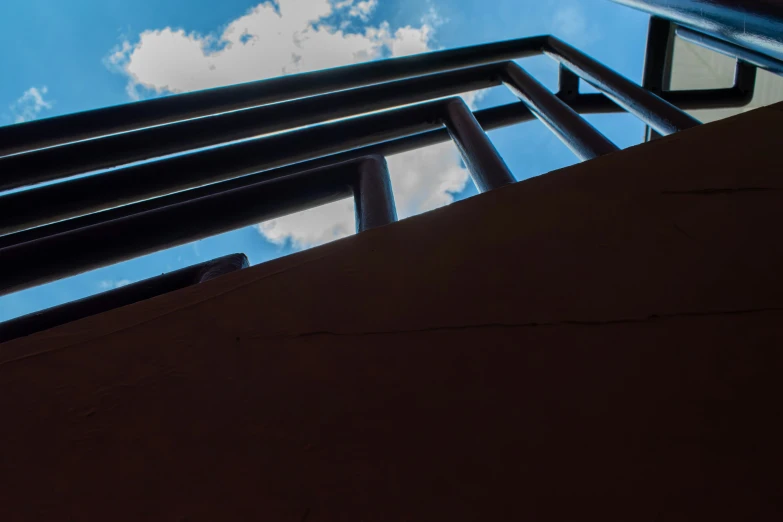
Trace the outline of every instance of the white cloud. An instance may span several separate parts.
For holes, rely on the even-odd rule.
[[[19,123],[36,119],[41,111],[45,109],[52,109],[53,103],[44,99],[44,95],[48,93],[48,88],[44,86],[40,88],[32,87],[25,91],[21,97],[13,104],[9,107],[14,118],[14,123]]]
[[[377,6],[378,0],[366,0],[364,1],[360,1],[356,3],[350,7],[349,16],[353,16],[358,17],[363,21],[367,21],[370,15],[374,10]]]
[[[447,23],[449,19],[442,17],[438,11],[431,5],[429,9],[421,18],[421,23],[427,25],[431,27],[436,28]]]
[[[125,286],[131,283],[131,281],[126,279],[119,280],[104,280],[100,281],[98,285],[101,290],[108,290]]]
[[[432,50],[435,26],[443,22],[434,10],[428,11],[418,26],[391,28],[389,23],[365,24],[361,29],[349,30],[351,20],[367,21],[377,5],[377,0],[279,0],[277,4],[261,3],[231,23],[218,35],[204,35],[179,29],[166,28],[141,32],[136,42],[123,41],[106,60],[110,67],[127,75],[129,96],[137,97],[148,90],[158,93],[191,91],[361,62],[388,56],[402,56]],[[468,178],[467,171],[461,167],[458,154],[453,146],[446,144],[388,158],[399,217],[405,217],[447,204],[453,200],[452,193],[462,190]],[[355,226],[352,202],[342,201],[288,216],[259,225],[257,230],[271,241],[280,244],[290,241],[295,248],[305,248],[352,234]],[[470,105],[476,100],[475,93],[464,97]]]
[[[290,241],[293,248],[299,249],[323,243],[353,234],[355,230],[354,206],[351,199],[324,205],[259,224],[257,228],[268,240],[276,244],[284,244]]]
[[[579,4],[574,4],[559,8],[554,14],[552,22],[552,34],[570,43],[582,45],[586,45],[596,40],[598,35],[594,28],[588,24],[587,18],[582,8]]]

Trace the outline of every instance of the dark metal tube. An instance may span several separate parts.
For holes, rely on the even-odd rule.
[[[319,169],[307,171],[277,179],[149,211],[0,249],[3,271],[0,275],[0,295],[11,293],[104,266],[274,218],[359,194],[362,185],[356,183],[357,175],[384,175],[385,162],[376,155]],[[361,223],[363,214],[361,214],[357,229],[364,230],[378,221],[374,215],[370,216],[370,225]]]
[[[569,102],[579,97],[579,88],[580,78],[564,66],[561,63],[558,68],[558,89],[557,96],[564,101]]]
[[[381,156],[372,156],[371,159],[361,161],[358,167],[357,179],[354,184],[355,212],[358,233],[374,228],[387,225],[397,221],[397,217],[390,177],[385,159]]]
[[[462,99],[457,98],[448,101],[444,108],[443,120],[449,133],[459,149],[466,164],[479,191],[483,192],[504,186],[516,181],[506,165],[472,113]]]
[[[57,191],[40,193],[41,189],[32,190],[16,207],[7,197],[0,197],[0,220],[8,219],[9,214],[27,218],[29,223],[37,223],[43,225],[36,228],[29,228],[25,225],[19,226],[24,220],[17,221],[17,226],[7,227],[18,232],[0,236],[0,248],[122,217],[203,196],[256,183],[262,180],[286,175],[304,168],[318,168],[337,161],[345,161],[362,156],[376,154],[387,156],[445,142],[450,139],[447,129],[436,129],[359,148],[336,154],[266,171],[256,170],[250,175],[123,206],[108,205],[109,210],[98,212],[88,207],[75,214],[81,216],[69,219],[56,214],[39,213],[37,203],[50,207],[58,202]],[[739,92],[735,89],[716,89],[700,91],[678,91],[664,92],[663,97],[685,109],[709,108],[715,106],[741,106],[747,103],[747,95]],[[522,101],[476,111],[475,116],[485,131],[532,120],[534,116]],[[567,104],[579,113],[594,114],[623,112],[622,108],[602,94],[579,94]],[[65,197],[81,197],[78,190],[61,192]],[[12,213],[4,214],[3,208],[13,207]],[[750,67],[752,73],[756,68]]]
[[[436,129],[355,149],[257,173],[242,177],[115,208],[19,231],[0,236],[0,249],[9,246],[106,221],[216,193],[253,184],[263,180],[285,176],[303,169],[319,168],[335,162],[350,160],[361,156],[378,154],[386,156],[410,151],[415,149],[449,141],[450,137],[446,129]],[[684,108],[691,109],[710,107],[715,103],[742,103],[735,89],[720,89],[700,91],[675,91],[662,93],[664,97]],[[535,119],[523,102],[518,102],[477,111],[475,115],[484,130],[490,130]],[[623,112],[622,108],[602,94],[581,94],[567,103],[578,113],[612,113]],[[5,202],[4,198],[0,197],[0,216]],[[31,204],[40,199],[37,195],[27,201]]]
[[[260,135],[393,107],[500,85],[499,77],[503,64],[491,65],[392,82],[269,105],[208,117],[49,148],[33,152],[0,158],[0,191],[68,177],[74,175]]]
[[[666,135],[701,124],[697,120],[661,98],[637,85],[571,46],[554,37],[550,37],[544,50],[546,54],[563,64],[595,87],[608,95],[617,103],[662,134]]]
[[[687,90],[669,91],[671,74],[674,32],[674,24],[668,20],[652,16],[649,25],[642,86],[682,109],[699,109],[741,107],[745,106],[751,102],[754,94],[756,75],[756,67],[740,60],[736,64],[734,76],[734,85],[730,88]]]
[[[221,275],[249,267],[248,258],[243,254],[232,254],[141,281],[58,306],[36,312],[0,323],[0,343],[48,329],[70,322],[147,299],[209,280]]]
[[[747,106],[753,96],[753,91],[743,91],[738,88],[726,88],[722,89],[712,89],[701,92],[697,90],[669,91],[664,94],[664,98],[681,108],[686,108],[690,110],[699,108],[704,109],[739,107]]]
[[[451,139],[447,130],[442,128],[355,149],[241,177],[132,204],[20,231],[0,237],[0,248],[6,247],[115,219],[156,209],[194,199],[248,186],[260,182],[287,176],[305,170],[318,168],[368,155],[378,155],[387,156],[445,142]],[[481,110],[476,112],[476,118],[485,130],[493,129],[520,122],[532,120],[534,117],[523,103],[519,102]],[[606,111],[614,107],[615,112],[622,110],[609,99],[599,94],[597,98],[591,99],[583,108],[590,110]]]
[[[586,160],[617,151],[617,147],[565,103],[549,91],[515,63],[510,63],[505,67],[504,82],[527,107],[568,146],[581,160]]]
[[[672,24],[667,20],[654,16],[649,19],[648,32],[643,71],[642,86],[654,93],[659,95],[669,88],[672,62],[671,58],[673,47],[673,31]]]
[[[0,128],[0,156],[131,130],[298,98],[416,76],[536,55],[540,53],[546,36],[532,37],[377,61],[293,75],[127,104],[9,126]]]
[[[152,199],[41,226],[6,235],[0,237],[0,249],[14,245],[110,220],[164,207],[193,199],[243,187],[260,182],[287,176],[306,170],[318,168],[368,155],[379,155],[386,156],[401,153],[436,144],[446,142],[451,139],[445,127],[438,129],[391,140],[347,151],[281,167]],[[524,104],[517,102],[496,107],[476,111],[475,116],[484,129],[488,130],[535,119]],[[591,95],[585,100],[577,100],[576,105],[589,112],[618,112],[623,111],[604,95]]]
[[[676,35],[684,40],[733,58],[741,60],[778,75],[783,76],[783,61],[768,56],[728,42],[679,26],[676,30]]]
[[[124,168],[105,173],[10,194],[0,197],[0,233],[4,234],[145,199],[159,196],[268,169],[436,128],[441,125],[440,119],[445,101],[441,100],[351,119],[320,125],[289,132]]]
[[[783,4],[778,0],[614,0],[614,1],[672,21],[680,25],[689,26],[699,31],[733,43],[783,61]]]

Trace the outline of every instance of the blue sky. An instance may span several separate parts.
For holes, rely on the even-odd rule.
[[[542,34],[556,34],[638,83],[641,77],[648,16],[604,0],[492,0],[284,0],[265,6],[257,1],[143,0],[4,0],[0,28],[0,68],[4,73],[0,88],[0,125],[125,103],[133,100],[391,56]],[[354,225],[349,201],[253,227],[249,227],[0,298],[0,321],[230,253],[245,252],[254,264],[347,235]],[[476,194],[452,146],[445,146],[388,158],[400,217],[406,217]],[[491,139],[519,180],[575,163],[574,155],[537,121],[490,132]],[[621,148],[640,143],[644,127],[629,115],[594,115],[587,118]],[[556,85],[556,64],[544,56],[518,62],[552,90]],[[477,109],[513,101],[513,97],[501,87],[465,99]]]

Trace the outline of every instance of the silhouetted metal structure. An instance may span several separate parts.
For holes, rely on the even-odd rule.
[[[356,160],[219,193],[96,224],[22,243],[2,249],[3,265],[7,273],[0,284],[0,293],[9,293],[139,256],[315,206],[354,196],[357,213],[357,230],[361,231],[397,221],[385,159],[377,156],[368,156]],[[57,253],[57,261],[53,264],[50,253]]]
[[[615,2],[639,9],[651,14],[671,21],[681,26],[686,26],[700,33],[705,33],[717,39],[732,43],[736,47],[753,51],[783,61],[783,4],[778,0],[614,0]]]
[[[673,23],[655,17],[651,21],[642,87],[553,36],[540,36],[355,65],[128,104],[0,128],[0,198],[0,295],[8,293],[353,195],[356,203],[358,232],[392,222],[397,219],[384,156],[451,140],[455,141],[479,191],[487,191],[515,181],[484,131],[539,118],[583,161],[616,151],[617,147],[579,115],[628,111],[660,134],[671,134],[700,124],[684,110],[747,105],[753,95],[756,66],[771,68],[755,51],[740,50],[734,86],[724,90],[666,91]],[[559,92],[551,93],[512,60],[543,54],[560,63]],[[472,112],[456,94],[505,84],[522,101]],[[689,40],[716,48],[712,38],[686,29]],[[580,78],[602,93],[579,93]]]
[[[187,267],[155,277],[110,290],[99,294],[10,320],[2,324],[0,331],[0,343],[5,341],[24,336],[99,313],[131,304],[209,280],[219,276],[249,267],[248,258],[243,254],[233,254]]]

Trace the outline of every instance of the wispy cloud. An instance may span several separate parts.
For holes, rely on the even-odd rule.
[[[387,56],[402,56],[433,50],[435,28],[444,22],[434,9],[429,9],[418,24],[394,28],[387,22],[368,23],[379,0],[281,0],[258,4],[243,16],[229,23],[220,34],[203,35],[169,27],[144,31],[133,41],[122,41],[107,58],[107,65],[128,76],[128,92],[135,97],[150,91],[157,93],[190,91],[367,61]],[[388,158],[398,215],[406,217],[450,203],[454,193],[463,189],[469,177],[453,145],[445,144]],[[352,201],[341,201],[261,224],[258,231],[272,242],[302,248],[319,244],[354,233],[354,219]],[[471,105],[476,99],[475,94],[467,94],[464,99]]]
[[[588,19],[581,5],[577,4],[560,7],[554,14],[552,22],[552,32],[556,36],[571,43],[582,45],[586,45],[594,41],[598,38],[598,32],[588,23]]]
[[[368,21],[370,15],[377,6],[378,0],[367,0],[355,2],[351,0],[342,3],[350,7],[349,16],[354,16],[359,18],[363,21]]]
[[[40,88],[32,87],[25,91],[21,97],[16,100],[16,102],[9,106],[11,112],[15,123],[19,123],[36,119],[41,111],[51,109],[54,103],[43,98],[48,92],[48,88],[44,86]]]
[[[125,286],[131,283],[131,281],[127,279],[123,279],[119,280],[104,280],[100,281],[98,285],[101,290],[108,290]]]

